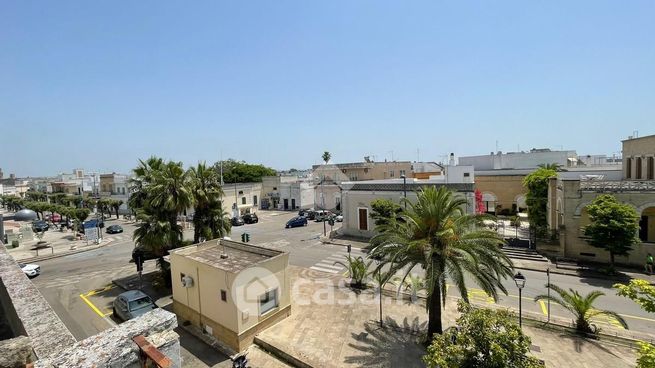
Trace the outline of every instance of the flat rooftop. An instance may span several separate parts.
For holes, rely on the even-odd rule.
[[[232,273],[237,273],[244,269],[285,253],[281,251],[227,240],[222,239],[220,240],[213,240],[186,247],[171,251],[171,253],[182,256],[195,261]],[[221,257],[224,255],[228,257]]]

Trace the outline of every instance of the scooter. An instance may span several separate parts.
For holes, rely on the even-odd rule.
[[[233,362],[232,367],[235,368],[248,368],[248,361],[246,357],[247,353],[246,351],[246,353],[238,354],[231,358],[232,362]]]

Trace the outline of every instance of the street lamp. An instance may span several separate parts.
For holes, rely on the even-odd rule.
[[[406,199],[407,198],[406,193],[406,177],[405,175],[401,175],[401,177],[403,180],[403,190],[405,201],[404,206],[406,211],[407,208],[407,204]]]
[[[380,317],[379,321],[381,329],[383,327],[382,306],[382,293],[383,283],[381,271],[381,267],[379,267],[379,266],[381,262],[381,258],[375,258],[375,262],[378,267],[377,274],[378,272],[379,294],[379,311]]]
[[[522,289],[524,288],[526,280],[525,276],[523,276],[519,271],[513,278],[519,291],[519,323],[520,329],[522,326]]]

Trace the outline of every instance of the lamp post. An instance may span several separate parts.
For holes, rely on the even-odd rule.
[[[405,175],[401,175],[401,177],[403,180],[403,190],[405,202],[404,204],[405,210],[407,209],[407,205],[406,198],[407,198],[406,193],[406,177]]]
[[[521,329],[522,327],[522,290],[525,285],[526,279],[519,271],[513,278],[519,291],[519,325]]]

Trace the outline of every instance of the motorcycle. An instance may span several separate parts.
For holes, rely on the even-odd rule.
[[[247,357],[246,359],[247,352],[245,353],[236,355],[232,358],[231,359],[233,363],[232,366],[234,368],[249,368]]]

